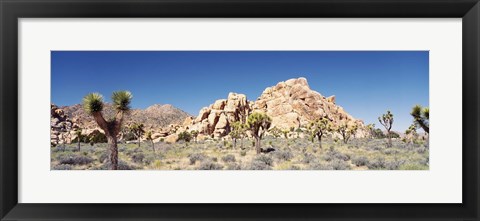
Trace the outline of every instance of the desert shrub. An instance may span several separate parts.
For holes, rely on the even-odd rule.
[[[387,155],[397,154],[398,152],[398,151],[394,149],[389,148],[387,149],[383,149],[382,152]]]
[[[241,170],[241,166],[239,164],[235,163],[229,163],[228,165],[227,163],[227,168],[225,169],[230,170]]]
[[[316,157],[313,154],[309,153],[305,153],[303,156],[302,163],[308,164],[316,161]]]
[[[422,158],[419,162],[420,164],[428,166],[429,164],[429,157],[425,157],[427,158]]]
[[[135,153],[131,158],[133,162],[138,163],[142,163],[145,157],[146,156],[142,153]]]
[[[389,170],[398,170],[400,166],[405,162],[403,161],[398,160],[395,160],[391,161],[387,161],[385,164],[385,168]]]
[[[421,154],[425,153],[428,149],[423,146],[419,147],[415,149],[417,153]]]
[[[339,159],[345,161],[346,161],[350,160],[350,156],[339,152],[334,150],[329,150],[323,157],[324,160],[327,161],[331,161],[335,159]]]
[[[242,150],[240,153],[241,156],[246,156],[247,152],[248,151]]]
[[[103,163],[107,160],[108,160],[108,154],[106,153],[102,153],[99,158],[99,160],[102,164]]]
[[[154,169],[160,169],[162,165],[162,162],[159,160],[154,160],[156,161],[151,161],[154,163],[150,163],[150,167]]]
[[[192,165],[196,163],[197,161],[200,162],[204,161],[207,157],[204,154],[200,153],[194,153],[189,156],[190,164]]]
[[[83,165],[90,164],[93,160],[93,159],[87,156],[79,155],[63,155],[58,158],[59,164],[63,164],[78,165]]]
[[[133,170],[138,169],[138,168],[132,165],[131,165],[124,161],[120,160],[118,162],[118,170]],[[108,163],[104,163],[99,169],[104,170],[109,170],[111,167],[110,162],[106,162]]]
[[[287,161],[291,160],[294,156],[289,150],[281,150],[279,151],[275,151],[274,153],[274,157],[281,161]]]
[[[399,170],[428,170],[429,168],[428,166],[415,163],[408,163],[401,165],[399,168]]]
[[[257,161],[255,160],[253,161],[244,169],[249,170],[271,170],[271,167],[263,162],[261,161]]]
[[[339,159],[335,159],[329,163],[329,166],[334,170],[350,170],[351,168],[349,164],[343,160]]]
[[[222,161],[227,163],[230,162],[235,162],[236,160],[234,155],[229,154],[227,155],[226,155],[222,157]]]
[[[72,168],[72,166],[67,164],[58,164],[60,165],[56,165],[51,169],[56,170],[71,170]]]
[[[384,158],[382,157],[376,157],[376,158],[368,163],[367,162],[367,167],[370,169],[382,169],[386,167],[386,163]]]
[[[289,170],[300,170],[300,167],[296,166],[297,165],[293,165],[289,167]]]
[[[214,162],[218,162],[218,158],[217,157],[213,157],[210,159]]]
[[[123,140],[128,141],[136,140],[136,138],[134,134],[135,133],[129,132],[128,132],[124,134]]]
[[[107,143],[107,136],[106,138],[105,134],[101,133],[97,133],[93,135],[92,135],[89,140],[90,140],[90,143]]]
[[[273,159],[270,157],[266,155],[260,155],[256,157],[255,157],[253,161],[258,161],[263,163],[269,166],[273,166]]]
[[[331,170],[334,168],[329,164],[325,164],[318,162],[314,162],[310,164],[309,165],[308,169],[313,170]]]
[[[192,136],[189,132],[185,131],[178,134],[178,141],[181,141],[190,142],[191,138],[192,140]]]
[[[57,152],[61,152],[66,150],[65,149],[64,147],[60,145],[61,146],[56,146],[52,148],[51,147],[51,152],[55,152],[53,153]]]
[[[364,156],[358,156],[360,157],[356,157],[352,158],[352,163],[356,165],[357,166],[364,166],[368,164],[369,162],[368,158]]]
[[[204,161],[206,162],[202,162],[198,168],[200,170],[222,170],[223,168],[223,166],[217,163],[216,163],[209,161]]]

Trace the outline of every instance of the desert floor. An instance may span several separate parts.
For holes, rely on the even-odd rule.
[[[262,140],[262,149],[272,148],[276,151],[257,155],[251,139],[243,139],[243,149],[242,141],[238,140],[235,147],[231,139],[227,140],[209,140],[194,142],[178,142],[174,144],[156,143],[154,152],[151,143],[142,142],[139,149],[138,144],[118,143],[119,157],[119,169],[126,170],[429,170],[429,151],[428,142],[422,141],[408,144],[399,140],[393,140],[393,147],[386,148],[387,139],[352,139],[347,144],[327,138],[323,139],[321,150],[317,140],[313,143],[305,138],[281,138],[268,137]],[[77,144],[70,144],[51,147],[51,170],[103,170],[109,168],[108,151],[108,144],[102,143],[92,145],[81,143],[80,152],[77,148]]]

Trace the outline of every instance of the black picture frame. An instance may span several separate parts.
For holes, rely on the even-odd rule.
[[[102,0],[0,0],[1,27],[0,94],[1,113],[0,118],[0,180],[0,220],[193,220],[373,220],[479,220],[479,121],[479,56],[480,6],[477,0],[256,0],[222,0],[120,0],[116,1]],[[240,17],[280,18],[307,17],[389,18],[393,17],[420,18],[438,18],[451,17],[462,18],[463,70],[462,80],[463,124],[463,177],[463,203],[459,204],[18,204],[18,75],[18,18],[53,18],[72,18],[81,17],[90,18],[175,17],[211,17],[215,18]]]

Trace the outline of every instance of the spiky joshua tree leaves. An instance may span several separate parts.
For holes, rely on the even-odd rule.
[[[110,169],[114,170],[118,170],[118,156],[117,137],[121,130],[122,125],[124,117],[129,112],[130,108],[130,104],[133,97],[129,91],[115,91],[112,95],[113,106],[115,110],[115,116],[111,120],[107,121],[103,116],[102,111],[104,107],[104,103],[103,96],[98,93],[91,93],[87,95],[83,98],[83,105],[85,112],[89,114],[93,117],[100,128],[104,131],[108,141],[110,154],[109,155],[110,165]]]
[[[250,115],[249,115],[247,119],[247,123],[248,127],[252,133],[252,135],[255,139],[256,154],[260,154],[261,152],[261,146],[260,142],[265,132],[270,128],[272,120],[267,114],[259,112],[255,112]]]
[[[422,108],[424,107],[417,105],[412,108],[411,116],[414,118],[414,122],[420,127],[427,133],[429,133],[429,108],[427,107]]]
[[[308,130],[311,132],[312,138],[317,137],[319,142],[319,148],[322,149],[322,138],[323,136],[331,131],[332,127],[331,121],[326,117],[322,117],[310,123]]]
[[[382,124],[384,126],[387,132],[388,143],[387,144],[388,147],[392,147],[392,142],[391,137],[392,139],[391,131],[394,120],[394,117],[392,113],[388,110],[386,114],[384,114],[380,117],[378,119],[381,125]]]

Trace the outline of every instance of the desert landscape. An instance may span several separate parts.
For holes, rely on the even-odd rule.
[[[323,96],[320,92],[322,88],[311,89],[307,78],[299,77],[281,81],[257,93],[261,96],[249,98],[240,91],[233,91],[207,103],[194,116],[170,104],[154,104],[144,109],[131,109],[131,102],[137,96],[128,91],[112,91],[111,102],[106,102],[102,94],[93,92],[85,95],[77,104],[68,106],[59,106],[51,104],[50,132],[51,170],[429,170],[429,109],[414,103],[409,104],[410,112],[404,113],[410,116],[411,125],[402,131],[392,130],[397,115],[386,108],[375,122],[366,122],[351,115],[336,102],[336,96]]]

